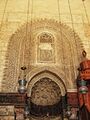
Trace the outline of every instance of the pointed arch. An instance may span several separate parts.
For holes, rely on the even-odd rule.
[[[80,60],[81,62],[81,54],[83,47],[82,43],[78,35],[71,30],[68,26],[64,25],[61,23],[54,20],[43,19],[34,21],[32,21],[32,32],[31,29],[31,24],[27,24],[29,25],[28,34],[27,32],[28,38],[27,40],[26,31],[26,23],[17,30],[11,37],[8,44],[8,49],[6,55],[6,60],[5,65],[4,74],[2,82],[2,91],[6,92],[6,88],[7,88],[7,92],[13,92],[17,91],[18,77],[20,73],[20,67],[23,66],[23,60],[22,62],[23,56],[23,51],[24,53],[24,61],[27,68],[26,74],[28,74],[30,70],[35,70],[33,69],[38,68],[39,64],[41,66],[54,66],[60,70],[62,72],[60,73],[65,73],[64,75],[65,79],[64,79],[67,87],[71,87],[70,88],[75,86],[75,77],[73,74],[75,73],[76,75],[77,71],[77,65],[78,67]],[[37,53],[36,45],[37,43],[36,36],[40,33],[46,32],[44,31],[50,32],[55,38],[55,56],[56,58],[54,63],[48,64],[46,61],[46,64],[37,62],[36,51]],[[61,40],[60,26],[62,29],[62,38]],[[64,44],[64,46],[62,46],[62,41],[63,39]],[[74,39],[73,33],[74,35],[75,33],[75,40]],[[62,51],[62,47],[64,48],[64,51]],[[70,86],[67,85],[70,83]],[[25,49],[23,49],[24,47],[25,45]],[[74,70],[73,68],[74,65]],[[31,38],[30,36],[31,34]],[[75,41],[76,40],[76,43]]]

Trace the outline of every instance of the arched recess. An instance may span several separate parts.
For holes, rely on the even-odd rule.
[[[60,88],[56,83],[56,82],[51,79],[47,77],[42,77],[44,78],[40,78],[39,81],[36,82],[32,88],[31,93],[31,98],[30,96],[31,100],[30,101],[35,104],[38,105],[43,105],[44,106],[49,105],[53,105],[61,101],[61,97],[62,97],[61,93],[61,89]],[[29,87],[31,87],[30,85]]]
[[[61,23],[54,20],[42,19],[41,20],[33,21],[29,23],[28,24],[28,32],[26,35],[26,31],[27,23],[26,23],[22,26],[12,35],[8,44],[8,49],[7,49],[5,66],[3,79],[2,82],[2,91],[7,92],[16,92],[17,90],[18,78],[20,74],[20,70],[21,66],[25,65],[27,67],[26,74],[28,74],[30,70],[31,71],[32,71],[40,66],[53,66],[53,68],[58,68],[59,72],[64,73],[65,73],[64,75],[66,86],[71,88],[72,87],[74,86],[77,73],[77,68],[82,58],[81,54],[82,52],[83,46],[81,41],[78,35],[74,32],[68,26],[64,25]],[[47,33],[54,37],[55,50],[54,55],[55,57],[54,61],[49,64],[48,60],[46,63],[38,62],[37,58],[37,43],[38,45],[37,36],[43,33]]]
[[[67,90],[66,85],[65,78],[63,74],[62,74],[57,70],[53,68],[49,67],[42,67],[38,68],[30,72],[29,73],[27,76],[28,83],[27,86],[27,91],[29,98],[31,96],[31,92],[33,87],[35,84],[36,83],[41,79],[46,78],[46,76],[49,80],[50,79],[58,85],[61,91],[61,95],[64,96],[65,95]],[[69,81],[69,84],[71,84],[73,83]]]

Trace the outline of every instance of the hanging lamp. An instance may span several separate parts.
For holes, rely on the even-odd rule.
[[[27,117],[29,117],[27,116],[31,113],[30,112],[28,104],[26,104],[24,110],[24,116]]]
[[[87,82],[86,81],[82,79],[83,80],[79,80],[78,82],[79,88],[79,93],[84,94],[86,94],[88,91]]]
[[[19,85],[18,92],[21,93],[25,93],[26,91],[26,82],[27,84],[25,72],[26,68],[24,65],[22,68],[21,66],[21,69],[23,73],[23,79],[18,80]]]

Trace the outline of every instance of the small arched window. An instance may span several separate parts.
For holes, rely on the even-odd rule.
[[[54,36],[50,33],[46,32],[42,32],[44,33],[39,34],[37,38],[38,38],[38,55],[37,53],[38,57],[37,55],[38,61],[39,63],[43,63],[52,62],[50,63],[55,62],[55,53],[54,40]]]

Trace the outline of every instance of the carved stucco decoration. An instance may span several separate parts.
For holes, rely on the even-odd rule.
[[[48,78],[44,78],[40,79],[38,82],[35,83],[32,89],[31,96],[31,100],[34,104],[46,106],[44,105],[51,105],[55,104],[59,102],[61,98],[61,92],[59,86],[54,82],[50,79]]]
[[[0,116],[14,116],[14,106],[0,106]]]
[[[77,75],[77,68],[81,59],[81,54],[83,47],[80,39],[77,34],[70,29],[70,28],[65,25],[61,24],[61,23],[54,20],[42,19],[41,20],[33,21],[29,23],[28,24],[28,31],[26,35],[26,29],[27,25],[26,23],[22,26],[12,35],[8,44],[8,48],[7,49],[5,67],[4,74],[2,82],[2,91],[7,92],[13,92],[17,91],[18,77],[20,74],[20,70],[21,66],[25,65],[27,67],[26,74],[27,74],[34,69],[40,66],[52,66],[57,68],[57,65],[60,71],[65,73],[64,77],[66,78],[66,83],[69,79],[71,83],[71,84],[75,84],[75,80]],[[44,63],[39,63],[37,59],[37,54],[38,48],[37,50],[38,45],[37,36],[41,34],[41,33],[45,33],[45,32],[50,34],[54,37],[54,41],[53,45],[55,46],[55,52],[53,52],[55,61],[48,64],[48,62]],[[67,89],[69,86],[71,85],[67,85]],[[52,45],[51,47],[53,48]]]
[[[35,83],[37,83],[40,79],[48,77],[46,78],[50,79],[58,85],[60,89],[62,97],[63,96],[65,95],[67,90],[66,86],[66,82],[63,74],[59,72],[60,71],[52,67],[48,67],[44,66],[46,67],[41,67],[37,68],[30,72],[29,73],[27,76],[28,83],[27,84],[27,94],[30,98],[31,94],[31,92],[33,87]],[[72,86],[72,83],[70,82],[67,83],[71,86]]]
[[[89,38],[90,38],[90,25],[88,24],[84,24],[84,28],[85,36]]]
[[[52,62],[50,63],[55,62],[55,46],[54,41],[55,39],[53,35],[48,32],[44,32],[40,33],[37,37],[38,44],[37,57],[37,62],[42,63],[49,63]]]

